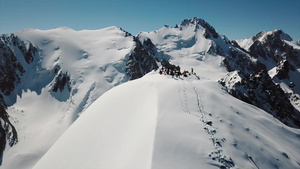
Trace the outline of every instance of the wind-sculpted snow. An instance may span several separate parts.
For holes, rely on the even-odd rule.
[[[300,156],[299,145],[300,130],[288,127],[264,111],[236,99],[222,90],[222,86],[215,81],[199,79],[193,75],[188,77],[174,78],[164,75],[160,75],[155,71],[140,79],[129,82],[110,90],[93,103],[63,135],[37,164],[33,169],[42,169],[53,168],[60,169],[70,168],[74,169],[89,168],[123,168],[154,169],[159,168],[172,169],[187,168],[191,169],[206,168],[299,168]]]

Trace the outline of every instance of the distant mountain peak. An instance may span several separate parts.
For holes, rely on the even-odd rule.
[[[252,38],[254,42],[255,41],[257,40],[262,42],[264,41],[275,40],[282,40],[293,41],[293,39],[287,34],[281,30],[279,29],[275,29],[274,31],[260,32],[255,36]]]
[[[204,20],[200,18],[194,17],[195,18],[185,19],[183,20],[181,24],[183,26],[185,26],[191,24],[197,25],[198,24],[203,26],[204,25],[208,23]]]
[[[207,30],[214,38],[218,38],[219,35],[218,34],[212,26],[204,20],[200,18],[194,17],[195,18],[188,19],[184,19],[181,24],[181,27],[184,27],[190,25],[195,25],[196,27],[200,26]],[[210,36],[206,36],[207,39]]]

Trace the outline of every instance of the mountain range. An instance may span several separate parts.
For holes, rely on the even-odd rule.
[[[17,168],[21,169],[38,168],[174,168],[295,168],[300,167],[300,152],[299,148],[300,129],[300,45],[287,34],[280,30],[259,33],[249,39],[231,40],[220,34],[207,22],[199,18],[184,19],[181,24],[173,27],[166,26],[152,32],[142,32],[135,36],[115,26],[97,30],[88,30],[76,31],[65,27],[49,30],[30,29],[0,36],[0,95],[1,109],[0,146],[2,168]],[[188,77],[174,77],[157,73],[166,64],[179,66],[181,71],[189,71]]]

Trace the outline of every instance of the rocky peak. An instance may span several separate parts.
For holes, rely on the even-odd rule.
[[[210,35],[214,38],[218,38],[219,35],[218,34],[212,26],[208,23],[202,19],[195,17],[194,18],[188,19],[183,20],[181,24],[181,27],[184,27],[190,25],[195,25],[196,27],[196,31],[199,27],[199,26],[205,29],[205,38],[211,38]]]
[[[259,41],[263,43],[269,44],[271,42],[280,42],[284,40],[291,41],[293,40],[289,35],[285,33],[281,30],[275,29],[277,30],[266,32],[261,32],[256,35],[257,36],[252,37],[252,39],[255,43],[255,41]]]
[[[185,19],[183,20],[181,24],[182,26],[186,26],[190,24],[198,25],[197,24],[204,26],[206,23],[206,21],[200,18],[194,17],[195,18]]]
[[[295,71],[300,68],[300,50],[292,46],[288,41],[292,41],[292,38],[281,30],[276,30],[272,31],[259,33],[251,39],[252,42],[246,47],[248,51],[244,50],[247,54],[244,56],[250,56],[249,58],[245,57],[243,58],[232,55],[226,58],[225,62],[224,62],[229,71],[238,70],[237,76],[241,79],[240,82],[236,82],[228,76],[220,81],[222,85],[226,86],[230,94],[240,99],[263,109],[273,115],[278,119],[290,126],[295,127],[295,126],[300,127],[300,116],[299,107],[297,103],[299,95],[299,91],[292,88],[292,87],[297,86],[298,79],[294,77],[299,77],[299,72]],[[283,86],[293,86],[288,89],[280,87]],[[247,69],[242,69],[246,66]]]
[[[281,30],[274,30],[276,31],[265,32],[261,32],[256,35],[256,36],[252,37],[253,42],[249,49],[250,54],[254,57],[262,57],[267,60],[268,59],[272,60],[275,64],[277,64],[284,59],[292,60],[291,63],[293,62],[297,65],[299,65],[299,60],[297,55],[299,55],[299,50],[295,49],[286,42],[287,41],[292,41],[292,38]]]
[[[9,36],[0,36],[1,41],[0,46],[0,95],[10,95],[11,93],[14,89],[17,84],[20,83],[20,78],[25,72],[24,68],[18,60],[15,54],[14,50],[12,46],[19,48],[21,52],[26,48],[24,45],[19,45],[19,41],[18,38],[13,35]]]
[[[150,39],[141,39],[138,37],[133,37],[134,41],[136,45],[132,53],[128,56],[128,60],[126,62],[126,73],[130,80],[136,79],[141,77],[147,73],[153,70],[158,68],[156,61],[154,56],[156,52],[156,49],[154,45]]]
[[[125,33],[125,37],[132,36],[132,34],[126,31],[121,28],[118,28]]]

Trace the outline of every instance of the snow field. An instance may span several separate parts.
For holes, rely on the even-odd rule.
[[[300,155],[299,144],[300,131],[286,126],[262,110],[238,100],[226,93],[216,81],[206,80],[199,80],[193,76],[177,79],[170,76],[160,75],[156,72],[152,72],[142,78],[121,85],[107,92],[92,104],[83,114],[65,133],[37,164],[33,169],[62,168],[110,168],[114,169],[123,168],[170,168],[175,169],[187,168],[191,169],[204,168],[218,168],[222,167],[233,168],[299,168]]]
[[[113,89],[112,92],[106,93],[91,106],[88,108],[87,112],[80,116],[80,120],[76,121],[72,126],[58,141],[54,147],[50,149],[48,153],[42,158],[42,161],[54,160],[56,164],[51,165],[44,163],[39,163],[33,168],[55,168],[59,169],[72,168],[145,168],[151,168],[151,162],[153,142],[157,112],[157,90],[153,83],[149,81],[141,82],[128,82],[128,85],[123,85],[122,87]],[[132,88],[130,84],[134,84],[140,90],[137,92],[135,87]],[[63,150],[64,153],[55,154]],[[66,158],[73,160],[65,160]],[[55,159],[50,159],[54,157],[55,155]]]
[[[31,169],[36,163],[64,132],[92,102],[108,90],[128,80],[123,69],[127,55],[131,52],[135,45],[131,36],[125,37],[125,33],[116,27],[110,27],[105,29],[90,31],[92,30],[76,31],[66,28],[59,28],[51,30],[38,30],[32,29],[20,31],[14,34],[28,44],[31,43],[38,49],[38,53],[32,64],[27,64],[20,52],[18,48],[14,49],[17,56],[23,64],[26,72],[22,77],[20,85],[15,89],[18,94],[17,101],[12,98],[10,102],[15,104],[8,109],[12,121],[18,132],[19,140],[18,144],[12,147],[7,146],[4,155],[4,161],[1,168],[6,169],[16,168],[21,169]],[[54,70],[57,66],[60,67],[60,72],[69,74],[72,88],[69,92],[66,86],[64,92],[53,92],[52,88],[55,82],[55,75]]]

